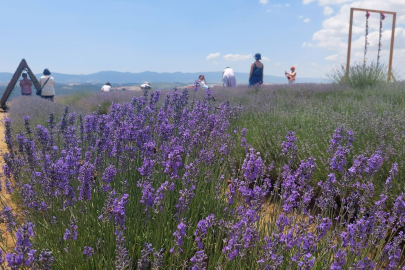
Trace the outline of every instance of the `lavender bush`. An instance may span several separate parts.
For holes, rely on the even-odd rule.
[[[333,95],[333,88],[305,94],[294,87],[288,93],[270,87],[268,94],[263,87],[253,95],[234,97],[248,104],[254,99],[259,103],[247,106],[242,115],[241,108],[223,100],[229,92],[193,93],[190,99],[187,91],[173,91],[159,104],[160,92],[133,98],[130,103],[112,104],[109,114],[102,114],[98,111],[84,116],[65,110],[59,120],[52,114],[47,122],[32,129],[29,116],[23,118],[25,130],[12,134],[13,121],[7,118],[5,138],[9,152],[4,155],[5,188],[20,203],[21,209],[3,208],[2,216],[11,232],[16,234],[16,246],[11,250],[4,246],[0,262],[14,269],[34,268],[51,269],[260,269],[396,269],[403,267],[405,197],[402,192],[393,199],[392,207],[387,207],[388,197],[392,197],[400,166],[387,157],[387,148],[369,149],[357,154],[358,142],[365,140],[359,134],[339,122],[327,123],[327,127],[335,125],[330,133],[320,133],[327,144],[316,149],[324,160],[312,155],[299,128],[286,130],[286,123],[274,123],[278,128],[272,138],[250,126],[249,117],[255,116],[257,128],[269,126],[276,112],[273,106],[257,108],[265,103],[267,94],[277,100],[293,96],[289,104],[308,100],[302,96]],[[377,192],[374,182],[385,165],[389,167],[386,178]],[[261,138],[272,139],[268,152],[255,150],[263,146]],[[298,117],[298,111],[313,110],[302,105],[291,116]],[[264,110],[269,118],[264,124],[258,122],[265,119]],[[17,212],[25,213],[19,218],[14,218]],[[316,172],[320,164],[324,166],[323,170]]]
[[[218,102],[229,99],[234,103],[241,102],[244,108],[243,113],[239,120],[239,124],[247,129],[246,140],[263,154],[262,158],[268,163],[273,162],[276,168],[282,168],[289,158],[284,156],[280,147],[289,131],[295,131],[295,135],[299,139],[296,145],[300,150],[297,154],[300,160],[305,159],[312,156],[317,159],[317,166],[312,184],[318,194],[317,183],[331,172],[330,163],[329,138],[336,128],[342,127],[353,132],[356,139],[353,143],[351,150],[346,157],[347,162],[351,163],[357,155],[363,154],[369,156],[380,149],[384,159],[383,167],[372,177],[376,192],[373,200],[377,201],[384,188],[385,181],[389,176],[389,172],[393,163],[398,162],[399,166],[399,177],[393,180],[391,194],[388,200],[391,206],[394,198],[402,192],[403,184],[401,180],[405,175],[405,154],[404,150],[405,120],[405,104],[402,100],[405,87],[404,83],[399,82],[366,89],[360,92],[355,89],[340,85],[318,84],[307,84],[263,86],[256,92],[246,87],[239,87],[235,90],[221,89],[215,89],[213,95]],[[238,156],[240,160],[245,152],[239,149],[233,156]],[[276,169],[271,176],[276,177],[281,176],[281,171]]]
[[[81,108],[89,113],[98,109],[99,105],[101,108],[101,113],[108,113],[112,102],[116,103],[120,103],[127,102],[131,101],[134,96],[143,94],[138,91],[118,91],[116,92],[102,92],[90,93],[86,92],[82,93],[81,92],[70,95],[60,96],[56,96],[55,101],[62,104],[66,106],[72,106],[76,108]]]

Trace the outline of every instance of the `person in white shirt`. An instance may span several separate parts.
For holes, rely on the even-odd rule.
[[[207,89],[213,88],[213,86],[208,86],[205,79],[204,75],[200,75],[198,81],[200,85],[200,87]]]
[[[42,90],[41,93],[41,97],[45,99],[49,100],[53,102],[54,100],[55,92],[55,88],[54,90],[55,83],[54,78],[50,76],[51,74],[51,72],[47,69],[46,68],[43,72],[43,75],[45,75],[41,77],[39,81],[39,84]]]
[[[223,86],[223,87],[236,88],[236,81],[234,73],[232,68],[227,67],[223,72],[222,76]]]
[[[112,88],[111,84],[108,82],[104,85],[103,86],[101,89],[101,92],[110,92]]]
[[[151,85],[147,82],[146,82],[140,86],[142,90],[143,89],[151,89]]]

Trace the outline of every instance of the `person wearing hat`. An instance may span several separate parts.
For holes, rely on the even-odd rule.
[[[296,74],[295,69],[295,68],[293,65],[291,68],[291,73],[289,73],[285,72],[285,74],[288,80],[289,84],[291,84],[295,83]]]
[[[261,58],[261,54],[260,53],[256,53],[254,57],[256,61],[251,64],[251,68],[249,78],[249,86],[252,86],[257,84],[261,85],[263,83],[264,69],[262,62],[260,62]]]
[[[229,67],[227,67],[223,72],[222,77],[223,87],[234,88],[236,88],[236,81],[235,76],[233,71],[234,70]]]

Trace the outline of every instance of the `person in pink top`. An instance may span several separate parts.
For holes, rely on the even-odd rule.
[[[32,81],[27,78],[27,73],[23,73],[22,75],[23,79],[20,82],[21,92],[23,96],[30,96],[32,94],[32,90],[31,88],[33,83],[32,82]]]

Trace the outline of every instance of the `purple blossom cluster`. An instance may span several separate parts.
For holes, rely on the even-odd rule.
[[[283,167],[274,170],[274,164],[266,164],[267,157],[254,149],[246,140],[247,128],[240,128],[236,122],[240,109],[226,102],[213,106],[212,92],[207,92],[206,99],[189,101],[188,91],[175,89],[160,103],[161,92],[147,93],[123,104],[113,103],[105,115],[100,109],[84,117],[65,110],[59,120],[51,113],[46,127],[41,125],[32,130],[29,117],[23,117],[24,129],[13,136],[11,119],[5,121],[5,141],[9,152],[4,155],[5,190],[10,193],[18,192],[21,204],[28,213],[23,217],[34,221],[20,226],[15,212],[5,205],[0,213],[9,233],[16,230],[16,245],[14,251],[0,256],[0,263],[7,262],[10,268],[52,269],[52,264],[69,265],[69,256],[81,255],[77,260],[109,269],[149,269],[182,268],[200,269],[223,268],[237,269],[397,269],[403,266],[405,215],[405,193],[393,199],[390,193],[399,165],[394,163],[387,179],[382,182],[384,190],[377,201],[372,200],[375,190],[372,179],[388,160],[382,150],[365,153],[352,157],[354,137],[353,131],[337,128],[330,141],[328,165],[331,171],[313,184],[318,166],[315,157],[300,160],[298,138],[294,132],[288,132],[281,147]],[[54,249],[66,244],[65,252],[52,252],[39,246],[49,239],[42,235],[35,239],[34,222],[39,234],[48,226],[54,229],[49,234],[58,233],[59,243],[51,243]],[[240,150],[246,157],[239,160],[231,155]],[[108,262],[96,262],[100,253],[109,258]],[[241,145],[235,142],[239,129]],[[194,98],[199,85],[196,81]],[[93,239],[98,239],[94,246]]]

